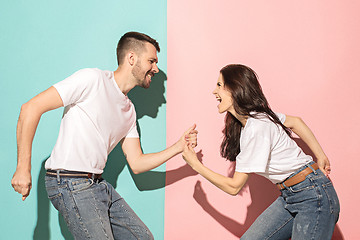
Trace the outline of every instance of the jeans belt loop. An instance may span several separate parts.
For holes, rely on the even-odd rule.
[[[309,162],[308,166],[313,172],[316,176],[317,174],[316,170],[312,167],[310,163]]]
[[[60,183],[60,170],[58,170],[56,171],[57,175],[57,179],[59,185]]]

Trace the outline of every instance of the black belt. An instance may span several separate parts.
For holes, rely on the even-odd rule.
[[[59,175],[59,176],[66,177],[83,178],[100,179],[102,179],[102,175],[101,174],[97,174],[91,173],[74,171],[60,170]],[[46,173],[46,175],[51,176],[57,176],[57,170],[47,170]]]

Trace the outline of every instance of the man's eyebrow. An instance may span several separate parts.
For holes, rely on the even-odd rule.
[[[158,63],[158,59],[156,58],[150,58],[150,60],[155,61],[157,63]]]

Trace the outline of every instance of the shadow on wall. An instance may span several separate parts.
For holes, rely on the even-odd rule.
[[[159,107],[166,102],[164,94],[165,92],[165,82],[167,78],[166,74],[162,70],[153,77],[151,85],[147,90],[136,86],[129,94],[129,98],[131,99],[135,106],[137,114],[137,118],[140,119],[144,116],[148,116],[152,118],[156,118],[158,113]],[[136,175],[130,171],[132,177],[139,191],[153,190],[165,187],[165,175],[169,176],[174,180],[167,183],[169,185],[186,177],[198,174],[192,170],[188,165],[185,165],[169,172],[151,171]],[[37,223],[34,230],[33,239],[40,240],[46,240],[50,239],[50,228],[49,224],[50,220],[50,202],[48,199],[44,181],[45,174],[45,170],[44,166],[47,158],[43,160],[38,178],[37,187],[38,187],[37,196]],[[120,144],[119,143],[109,155],[106,166],[104,170],[103,177],[116,188],[117,180],[119,175],[123,170],[127,162],[123,154]],[[74,239],[68,230],[65,222],[59,213],[59,225],[64,239]],[[141,130],[138,125],[139,136],[141,136]]]
[[[279,195],[279,191],[273,183],[261,176],[252,174],[247,183],[251,196],[252,201],[247,210],[247,216],[244,224],[242,224],[233,219],[226,216],[219,212],[215,207],[211,205],[201,185],[200,181],[197,182],[194,188],[194,192],[193,196],[197,203],[212,217],[221,225],[235,236],[239,238],[242,236],[255,220]],[[342,232],[336,223],[333,235],[332,240],[343,240],[344,238]],[[294,139],[297,143],[304,151],[306,154],[311,155],[315,159],[311,151],[301,139]],[[234,162],[229,169],[229,176],[232,176],[234,172],[235,164]],[[242,190],[239,195],[239,198],[242,194]],[[243,189],[247,189],[245,185]]]

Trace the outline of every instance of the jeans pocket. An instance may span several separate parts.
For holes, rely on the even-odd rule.
[[[86,179],[82,179],[74,181],[71,182],[72,190],[72,192],[79,192],[87,189],[91,187],[94,183],[94,181],[93,180],[89,178],[84,178]]]
[[[338,197],[333,185],[331,181],[329,179],[329,182],[325,183],[322,185],[329,202],[331,214],[332,213],[337,215],[337,220],[340,210],[340,206]]]
[[[305,180],[301,182],[290,187],[289,186],[289,190],[293,193],[298,193],[300,192],[314,189],[315,186],[314,185],[309,179],[305,179]]]
[[[64,199],[62,193],[58,192],[57,194],[53,195],[48,195],[48,197],[51,202],[55,208],[59,211],[60,211],[65,208]]]

